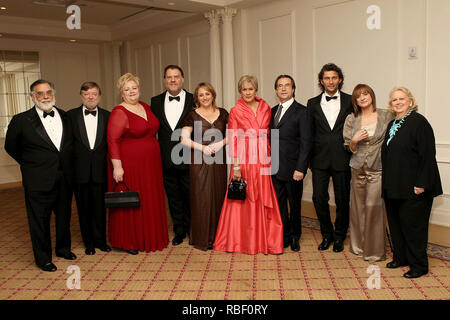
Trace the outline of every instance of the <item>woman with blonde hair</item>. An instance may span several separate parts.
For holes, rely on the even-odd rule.
[[[222,208],[214,246],[215,250],[230,252],[240,252],[250,254],[262,253],[267,254],[281,254],[283,250],[283,228],[276,195],[272,182],[271,173],[269,130],[271,115],[271,110],[268,104],[262,99],[256,96],[258,85],[257,79],[253,76],[245,75],[239,80],[238,87],[241,96],[236,105],[230,110],[227,141],[229,145],[229,152],[233,162],[231,168],[230,179],[237,180],[243,179],[247,182],[246,200],[234,200],[226,197]]]
[[[190,244],[196,248],[202,250],[212,249],[221,210],[227,186],[227,169],[224,146],[226,142],[225,136],[228,119],[228,113],[225,109],[216,107],[216,92],[210,83],[202,82],[196,88],[194,94],[195,109],[189,112],[185,118],[183,123],[181,143],[192,149],[190,167],[190,184],[189,188],[190,196],[191,221],[190,232]]]
[[[386,237],[385,206],[381,194],[381,176],[382,172],[381,157],[381,146],[384,139],[387,126],[394,116],[390,111],[376,108],[376,97],[374,91],[367,84],[359,84],[353,89],[352,102],[355,111],[347,117],[343,129],[344,145],[352,154],[350,164],[352,177],[351,182],[350,207],[350,251],[370,262],[385,260],[386,256]]]
[[[138,254],[138,251],[152,251],[161,250],[168,246],[168,234],[161,162],[160,149],[156,134],[159,127],[159,121],[151,111],[149,106],[140,100],[140,82],[138,78],[128,72],[119,78],[118,85],[123,103],[113,108],[108,122],[107,135],[109,158],[109,190],[123,191],[127,189],[139,192],[140,202],[140,208],[119,208],[109,209],[109,240],[113,247],[120,248],[133,255]]]
[[[386,265],[387,268],[396,268],[409,265],[410,270],[402,275],[407,278],[417,278],[428,273],[427,243],[428,239],[428,226],[434,197],[442,194],[441,180],[435,156],[436,152],[435,141],[433,130],[426,118],[417,112],[418,108],[416,101],[411,92],[406,87],[398,87],[391,91],[389,97],[389,108],[395,113],[395,118],[388,126],[382,148],[382,194],[385,201],[389,226],[393,244],[393,260]]]

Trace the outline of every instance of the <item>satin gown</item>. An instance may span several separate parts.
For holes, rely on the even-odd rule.
[[[256,116],[241,97],[230,112],[228,126],[228,134],[229,152],[231,157],[238,156],[242,177],[247,183],[247,200],[231,200],[225,197],[221,212],[214,245],[215,250],[230,252],[240,252],[248,254],[262,253],[267,254],[281,254],[283,250],[283,227],[276,195],[271,178],[270,148],[269,137],[269,128],[271,116],[271,109],[263,99],[255,98],[259,103]],[[232,177],[233,168],[231,168],[230,181]]]
[[[110,115],[107,132],[109,159],[121,159],[124,172],[124,181],[131,191],[139,191],[140,203],[140,208],[119,208],[109,209],[109,217],[108,230],[109,240],[112,246],[126,250],[152,251],[161,250],[168,246],[168,233],[161,160],[159,143],[155,136],[159,126],[159,121],[146,103],[140,102],[145,108],[147,120],[129,111],[122,106],[116,106]],[[108,190],[113,190],[115,184],[112,174],[112,163],[108,160]],[[115,191],[125,190],[124,185],[119,183]]]

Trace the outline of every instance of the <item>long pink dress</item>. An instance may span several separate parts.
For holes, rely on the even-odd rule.
[[[279,254],[283,252],[283,229],[276,194],[272,184],[270,172],[270,158],[269,127],[271,116],[271,110],[268,104],[261,98],[255,98],[259,103],[256,116],[241,97],[229,113],[228,131],[229,151],[231,157],[237,156],[240,164],[242,177],[247,183],[247,200],[231,200],[226,197],[222,208],[214,245],[215,250],[230,252],[240,252],[250,254],[262,253],[267,254]],[[232,176],[231,172],[230,181]]]
[[[168,246],[168,232],[163,184],[162,168],[159,143],[155,136],[159,126],[159,121],[151,111],[149,106],[143,102],[139,102],[145,107],[147,120],[129,111],[122,106],[116,106],[109,117],[107,135],[109,154],[110,159],[121,159],[124,172],[124,180],[130,191],[138,191],[141,204],[139,208],[119,208],[109,209],[109,217],[108,230],[109,240],[112,246],[126,250],[152,251],[161,250]],[[112,173],[112,166],[109,160],[108,181],[109,190],[113,190],[114,184]],[[125,190],[124,184],[118,184],[117,191]]]

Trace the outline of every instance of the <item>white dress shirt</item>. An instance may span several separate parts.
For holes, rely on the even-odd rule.
[[[283,116],[289,108],[293,103],[294,102],[294,98],[291,98],[291,99],[281,104],[281,103],[279,104],[283,106],[280,116],[279,121],[280,122]]]
[[[175,100],[169,101],[169,96],[171,96],[168,91],[166,93],[164,106],[164,110],[166,117],[167,120],[173,131],[174,130],[175,130],[177,124],[180,119],[183,112],[184,106],[185,105],[186,93],[184,90],[180,90],[182,91],[177,95],[180,97],[180,101]]]
[[[41,121],[48,135],[56,148],[60,151],[63,129],[62,120],[59,113],[54,106],[49,112],[54,111],[54,117],[48,116],[44,118],[44,112],[37,107],[35,107]]]
[[[91,110],[87,109],[84,105],[82,109],[82,112],[86,129],[89,143],[91,150],[94,149],[96,139],[98,120],[98,108],[96,107],[95,109]],[[94,116],[90,114],[86,115],[85,110],[93,111],[97,111],[96,116]]]
[[[339,97],[336,99],[332,99],[329,101],[326,100],[326,96],[330,96],[325,92],[322,94],[321,105],[323,111],[325,115],[329,125],[331,129],[333,129],[338,116],[340,111],[340,94],[339,90],[333,95]]]

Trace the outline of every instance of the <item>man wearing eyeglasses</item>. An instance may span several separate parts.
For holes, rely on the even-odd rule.
[[[31,109],[14,116],[9,124],[5,141],[5,149],[9,155],[17,161],[20,165],[25,196],[26,209],[28,218],[33,251],[37,266],[44,271],[52,272],[58,269],[52,262],[52,250],[50,228],[51,211],[55,213],[56,240],[55,249],[56,256],[69,260],[75,260],[76,256],[71,251],[70,218],[71,214],[72,188],[73,172],[72,174],[73,143],[72,130],[65,112],[55,106],[55,91],[54,86],[51,82],[44,80],[37,80],[30,87],[31,96],[35,106]]]

